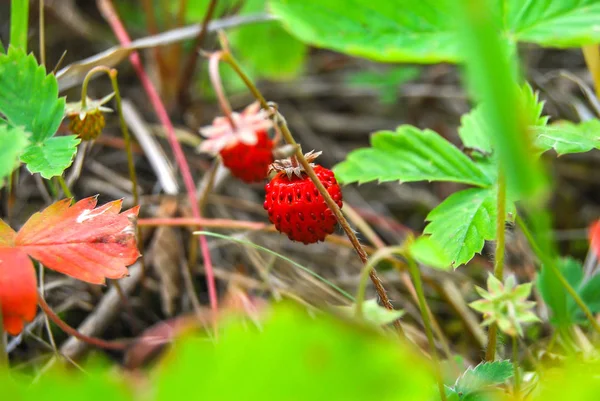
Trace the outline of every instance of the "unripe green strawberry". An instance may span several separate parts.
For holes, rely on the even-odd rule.
[[[99,100],[94,100],[87,98],[85,105],[81,102],[68,103],[66,107],[66,116],[70,119],[69,127],[70,131],[85,141],[94,140],[100,135],[105,125],[105,120],[103,112],[110,112],[113,110],[102,106],[114,96],[114,93]]]
[[[67,116],[70,120],[69,127],[70,131],[85,141],[94,140],[100,135],[105,125],[105,119],[103,113],[97,109],[96,110],[88,112],[83,115],[83,119],[81,119],[79,113],[74,113]]]
[[[289,239],[307,244],[315,243],[324,240],[326,236],[333,233],[337,224],[337,220],[314,184],[301,167],[292,165],[291,161],[275,161],[273,168],[277,173],[265,187],[266,192],[264,206],[268,213],[269,219],[275,226],[277,230],[287,235]],[[332,171],[316,164],[313,168],[315,173],[330,195],[340,208],[343,206],[341,190]],[[319,155],[311,152],[306,157],[310,162]]]

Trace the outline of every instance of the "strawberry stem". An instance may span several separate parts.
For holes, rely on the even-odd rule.
[[[219,39],[224,50],[221,55],[221,60],[226,62],[232,67],[264,109],[272,112],[271,117],[281,132],[285,140],[288,144],[296,147],[295,157],[318,190],[326,203],[337,219],[354,248],[364,266],[368,263],[368,258],[366,253],[348,222],[343,215],[341,210],[318,178],[310,164],[305,158],[301,148],[294,139],[283,117],[276,108],[270,105],[258,89],[244,72],[227,47],[227,41],[224,33],[219,32]],[[369,276],[382,302],[386,309],[393,310],[393,306],[380,279],[377,274],[375,269],[369,269]],[[401,331],[400,323],[397,320],[394,324],[396,330]]]
[[[498,172],[497,207],[496,230],[496,245],[495,252],[494,275],[498,280],[503,281],[503,274],[505,247],[505,230],[506,208],[506,181],[502,166],[498,166]],[[486,352],[486,360],[491,362],[495,360],[495,354],[496,348],[498,327],[496,323],[492,323],[488,332],[488,342]]]
[[[80,332],[63,321],[50,307],[45,301],[42,296],[38,292],[38,303],[40,307],[49,318],[62,330],[66,333],[74,337],[91,345],[106,349],[119,350],[125,350],[128,345],[127,343],[120,341],[109,342],[98,338],[88,336]]]
[[[223,52],[216,52],[211,54],[209,58],[209,76],[213,87],[215,91],[221,108],[223,113],[228,120],[233,130],[236,130],[236,125],[234,120],[232,116],[232,110],[230,105],[224,93],[222,82],[219,71],[219,62],[221,59]]]

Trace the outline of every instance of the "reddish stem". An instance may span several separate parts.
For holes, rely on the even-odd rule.
[[[137,52],[133,52],[129,58],[150,100],[161,123],[165,128],[168,140],[173,152],[183,179],[187,192],[189,201],[193,216],[198,219],[202,217],[199,208],[196,193],[196,187],[188,164],[180,144],[177,140],[173,125],[155,87],[146,73]],[[97,0],[97,5],[104,18],[106,19],[122,46],[128,46],[131,42],[131,40],[110,0]],[[216,314],[218,306],[217,295],[214,274],[210,253],[207,241],[204,236],[198,236],[202,254],[205,264],[206,280],[211,308]]]
[[[228,120],[233,130],[236,130],[236,125],[234,120],[232,116],[232,110],[230,105],[224,93],[223,87],[221,79],[219,72],[219,64],[222,52],[216,52],[211,54],[209,60],[209,75],[212,85],[215,90],[221,108],[223,113]]]
[[[243,221],[224,219],[191,218],[144,218],[136,220],[139,227],[140,226],[198,226],[218,228],[239,229],[260,230],[269,226],[267,224],[259,222]]]
[[[40,294],[38,294],[38,304],[47,316],[62,330],[66,333],[82,341],[100,348],[116,350],[124,350],[128,347],[128,343],[117,341],[110,342],[97,338],[88,336],[81,333],[74,328],[70,326],[65,322],[53,311]]]

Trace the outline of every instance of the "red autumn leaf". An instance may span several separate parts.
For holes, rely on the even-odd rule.
[[[19,231],[15,239],[15,245],[40,262],[46,267],[84,281],[96,284],[104,284],[105,278],[118,279],[127,275],[127,266],[135,262],[139,256],[136,244],[134,223],[129,219],[137,217],[139,206],[119,214],[122,202],[121,200],[111,202],[95,209],[97,200],[94,196],[81,200],[71,207],[69,199],[62,200],[33,215]]]
[[[17,248],[0,247],[0,302],[2,309],[2,313],[4,328],[10,335],[15,335],[21,332],[25,321],[31,321],[35,317],[37,301],[36,279],[35,272],[31,259],[23,252]]]
[[[55,203],[44,210],[33,215],[17,233],[0,219],[0,301],[4,323],[8,332],[12,334],[19,333],[23,327],[23,321],[31,321],[35,315],[37,299],[35,272],[30,257],[39,261],[46,267],[90,283],[103,284],[106,278],[118,279],[127,275],[127,267],[135,262],[140,255],[136,246],[135,227],[133,220],[138,216],[139,206],[119,214],[122,200],[113,201],[95,209],[97,201],[96,196],[81,200],[71,207],[69,198]]]
[[[588,235],[591,249],[593,251],[597,258],[600,258],[600,219],[591,225]]]

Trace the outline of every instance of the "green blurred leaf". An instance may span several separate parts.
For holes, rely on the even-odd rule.
[[[258,76],[276,80],[286,80],[296,77],[302,70],[308,49],[304,43],[291,36],[288,32],[283,29],[277,20],[240,27],[230,31],[229,37],[234,53],[240,60],[245,69],[249,69],[255,72]],[[240,15],[251,14],[266,11],[266,0],[246,0],[240,11]]]
[[[600,312],[600,275],[596,274],[596,275],[592,277],[581,285],[578,292],[580,296],[592,313],[596,313]],[[572,304],[574,308],[577,308],[577,312],[580,316],[581,321],[585,321],[585,317],[573,300]]]
[[[600,3],[596,0],[538,0],[525,2],[521,0],[510,0],[504,2],[506,29],[515,40],[535,43],[549,47],[578,47],[588,44],[597,44],[600,40],[600,31],[598,23],[600,19]]]
[[[9,47],[8,53],[0,56],[0,112],[4,114],[10,126],[23,127],[26,132],[30,134],[29,139],[31,143],[24,150],[20,157],[22,162],[26,163],[29,171],[33,173],[40,173],[45,178],[60,175],[71,163],[76,150],[76,145],[81,141],[73,136],[59,137],[54,137],[63,118],[65,109],[65,99],[59,97],[57,80],[53,74],[47,75],[43,66],[38,65],[33,55],[27,55],[21,50]]]
[[[597,359],[582,361],[578,358],[572,358],[563,363],[560,368],[556,367],[539,372],[540,379],[533,401],[558,401],[562,400],[575,401],[596,401],[600,392],[600,377],[597,372],[600,372],[600,364]]]
[[[532,142],[529,133],[529,123],[526,100],[519,93],[517,85],[514,49],[508,41],[498,35],[500,22],[496,14],[491,12],[489,0],[472,1],[468,0],[461,0],[457,5],[454,15],[460,26],[460,48],[464,55],[466,64],[466,76],[470,89],[476,99],[485,105],[482,112],[483,119],[489,129],[489,135],[494,149],[498,154],[498,159],[505,172],[509,191],[520,199],[539,194],[545,183],[545,178],[534,154]]]
[[[160,368],[156,379],[157,385],[156,401],[185,399],[201,390],[203,399],[259,401],[270,400],[372,400],[428,400],[435,392],[433,376],[427,363],[407,346],[370,330],[325,316],[311,317],[308,313],[297,308],[278,306],[261,326],[260,331],[235,321],[222,329],[217,343],[210,343],[204,338],[186,338],[175,345],[172,355],[168,356]]]
[[[550,322],[558,326],[567,326],[577,322],[575,314],[578,309],[573,299],[567,294],[562,286],[553,273],[549,268],[543,266],[536,281],[536,285],[544,301],[552,313],[550,318]],[[580,262],[571,258],[563,258],[558,261],[557,267],[568,282],[575,289],[579,288],[583,280],[583,270]]]
[[[402,84],[415,78],[420,74],[420,69],[416,67],[408,67],[402,66],[389,69],[385,71],[358,71],[350,73],[346,77],[346,82],[350,87],[363,88],[373,88],[377,90],[380,103],[387,105],[396,103],[398,96],[398,89]]]
[[[26,148],[29,142],[28,139],[29,134],[20,127],[10,127],[4,124],[0,120],[0,188],[5,184],[5,180],[19,164],[19,157],[24,149]]]
[[[424,230],[424,234],[431,234],[431,239],[442,247],[450,259],[455,268],[470,261],[476,253],[480,253],[486,240],[494,240],[496,233],[495,224],[497,211],[496,206],[496,190],[492,188],[473,188],[454,193],[447,198],[443,202],[430,212],[426,219],[429,223]],[[510,201],[507,205],[507,213],[514,212],[514,205]]]
[[[284,26],[297,38],[309,44],[379,61],[395,62],[433,63],[446,61],[457,62],[460,58],[456,44],[457,37],[453,19],[449,17],[451,13],[450,2],[446,0],[369,0],[270,0],[271,12],[283,21]]]
[[[299,39],[313,45],[379,61],[429,63],[462,61],[465,56],[458,45],[461,28],[465,26],[462,18],[451,18],[453,1],[443,0],[412,1],[408,0],[372,0],[367,2],[359,0],[270,0],[272,12],[282,20],[286,28]],[[481,1],[470,2],[479,9],[477,17],[481,17],[481,26],[486,25],[487,32],[485,41],[492,43],[502,39],[514,46],[518,41],[531,42],[550,47],[579,47],[586,44],[597,44],[600,40],[600,30],[597,22],[600,18],[600,5],[597,0],[539,0],[533,1],[513,0],[485,2]]]
[[[450,268],[452,264],[452,262],[443,247],[438,243],[432,240],[430,236],[421,236],[411,243],[409,249],[411,256],[417,261],[425,265],[439,269],[446,270]]]
[[[474,162],[453,145],[432,130],[420,130],[410,125],[404,125],[397,128],[396,132],[388,131],[381,131],[371,135],[371,148],[364,148],[356,150],[350,153],[346,160],[335,167],[335,172],[340,181],[345,183],[356,182],[362,183],[376,180],[380,182],[391,181],[411,182],[418,181],[448,181],[483,186],[491,185],[489,178],[476,166]]]
[[[575,123],[564,121],[547,126],[540,127],[535,130],[536,137],[535,140],[535,145],[543,151],[554,149],[558,155],[562,155],[572,153],[580,153],[589,151],[593,149],[600,149],[600,120],[596,119],[592,119],[587,121],[579,123]]]
[[[66,371],[62,365],[58,364],[42,375],[41,374],[33,384],[30,377],[20,376],[14,371],[9,374],[0,369],[0,385],[3,400],[18,401],[58,401],[75,400],[98,401],[134,401],[133,391],[127,385],[122,374],[116,370],[110,371],[108,366],[92,366],[88,363],[85,369],[85,374],[76,370]]]
[[[71,165],[74,156],[77,150],[77,146],[80,142],[80,139],[73,135],[68,136],[64,136],[49,138],[40,143],[35,143],[31,144],[25,149],[20,158],[22,162],[26,163],[28,170],[32,173],[40,173],[44,178],[48,179],[54,176],[61,175],[66,168]]]

